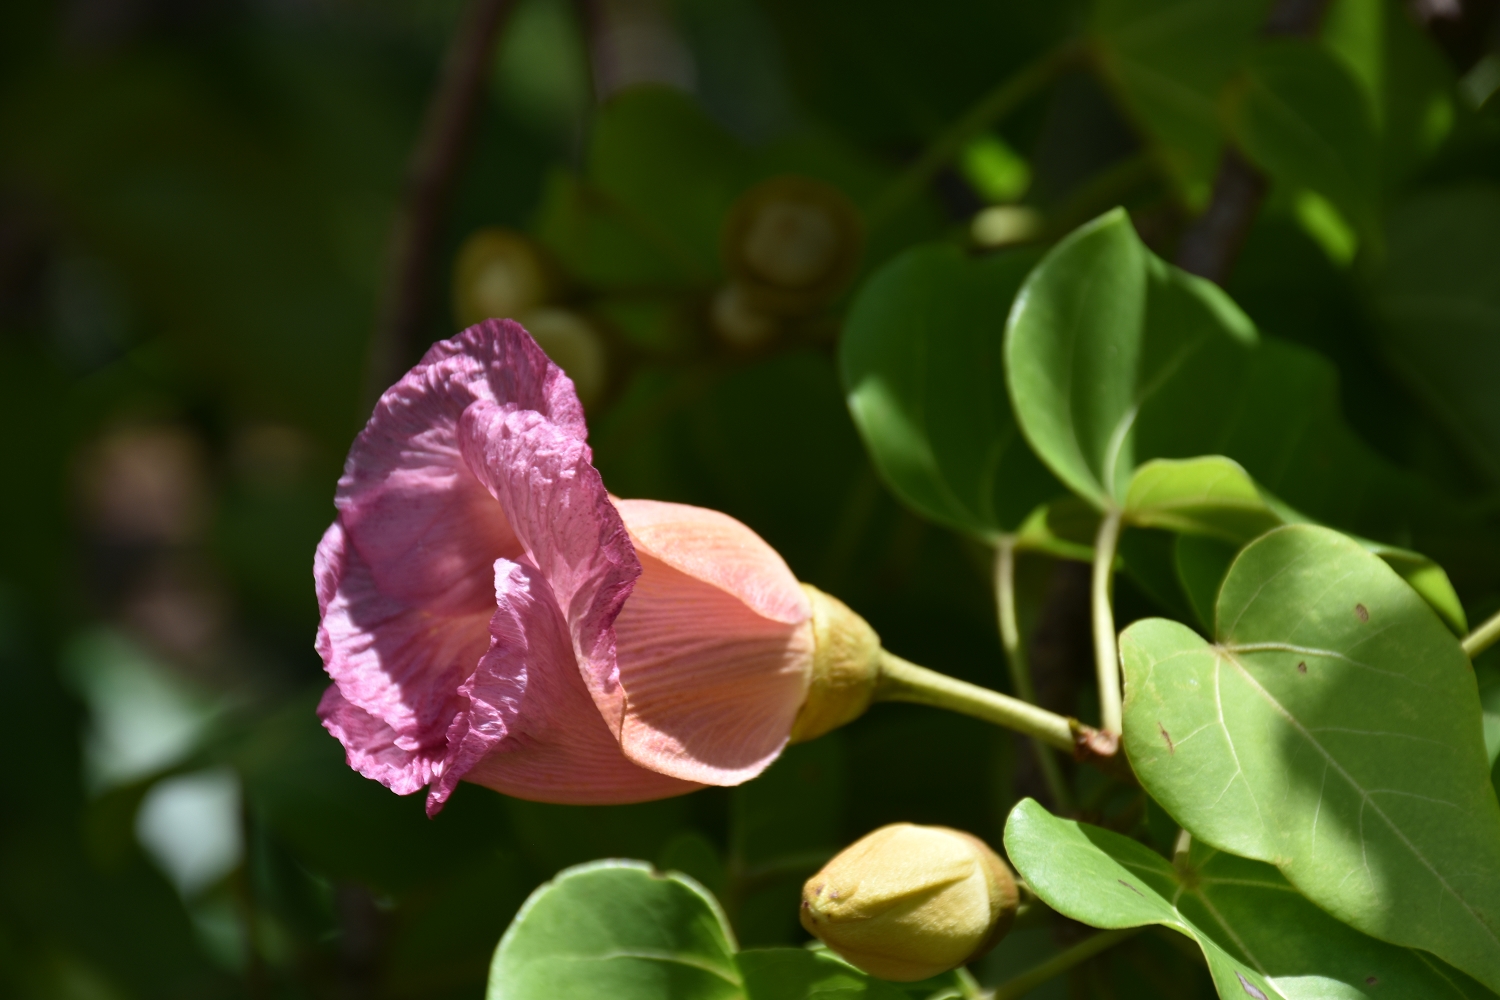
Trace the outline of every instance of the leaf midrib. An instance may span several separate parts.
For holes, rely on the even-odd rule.
[[[1405,832],[1384,812],[1370,794],[1281,702],[1265,689],[1230,649],[1222,646],[1214,646],[1216,666],[1221,654],[1262,699],[1288,722],[1360,796],[1363,804],[1375,813],[1437,881],[1444,891],[1458,902],[1463,911],[1500,947],[1500,938],[1469,902],[1450,885],[1447,880],[1407,836]],[[1221,717],[1221,724],[1233,752],[1233,737]]]

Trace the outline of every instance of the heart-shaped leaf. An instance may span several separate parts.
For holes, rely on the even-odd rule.
[[[1126,676],[1124,746],[1146,790],[1196,837],[1231,853],[1274,863],[1301,892],[1345,922],[1381,939],[1431,951],[1491,987],[1500,986],[1500,806],[1491,787],[1475,675],[1459,644],[1428,605],[1386,564],[1357,542],[1329,529],[1302,525],[1276,529],[1243,549],[1223,582],[1216,606],[1216,644],[1211,645],[1183,625],[1159,619],[1136,622],[1119,642]]]
[[[1411,1000],[1489,998],[1495,994],[1423,953],[1378,941],[1333,919],[1296,892],[1273,866],[1224,853],[1197,842],[1172,864],[1137,841],[1094,826],[1055,818],[1029,798],[1012,810],[1004,839],[1009,857],[1030,886],[1046,903],[1066,916],[1103,929],[1154,923],[1168,926],[1196,940],[1204,952],[1220,994],[1225,1000],[1280,996],[1288,1000],[1350,1000],[1357,997]]]
[[[531,894],[498,944],[490,970],[487,996],[492,1000],[589,1000],[604,996],[621,1000],[744,1000],[742,978],[734,958],[734,937],[716,901],[701,886],[679,873],[658,873],[640,861],[606,860],[568,868]]]
[[[1144,407],[1166,405],[1180,420],[1217,412],[1225,400],[1237,397],[1249,351],[1258,340],[1252,323],[1217,286],[1166,264],[1144,247],[1124,211],[1117,209],[1078,229],[1054,248],[1029,276],[1011,312],[1005,342],[1007,382],[1019,424],[1038,455],[1068,487],[1103,511],[1123,505],[1137,461],[1137,424]],[[1177,455],[1217,452],[1208,446]],[[1166,452],[1142,457],[1178,457]]]
[[[864,285],[853,305],[841,339],[840,360],[850,411],[880,474],[900,499],[928,518],[987,540],[1015,530],[1037,505],[1062,493],[1062,488],[1033,455],[1018,430],[1006,393],[1002,359],[1005,320],[1016,292],[1036,257],[1025,252],[970,259],[950,245],[917,246],[881,269]]]

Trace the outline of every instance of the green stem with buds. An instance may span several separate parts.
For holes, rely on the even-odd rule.
[[[879,197],[867,212],[867,223],[872,230],[888,221],[911,198],[930,182],[935,175],[960,152],[967,142],[1005,116],[1078,64],[1085,53],[1085,47],[1076,42],[1066,44],[1045,54],[1001,83],[931,141],[920,157],[905,170]]]
[[[873,700],[910,702],[948,709],[1008,728],[1034,738],[1049,746],[1072,753],[1077,743],[1074,733],[1087,732],[1087,728],[1076,721],[1015,698],[962,681],[911,663],[882,649],[880,653],[880,671]]]
[[[1007,536],[1000,540],[996,547],[995,584],[1000,635],[1013,686],[1022,700],[1032,704],[1037,702],[1033,681],[1019,629],[1015,601],[1015,552],[1014,539]],[[1052,750],[1034,737],[1032,741],[1038,763],[1056,808],[1064,813],[1072,811],[1071,795],[1058,762]]]
[[[1121,527],[1121,513],[1115,508],[1104,515],[1099,527],[1094,549],[1091,592],[1092,620],[1102,728],[1114,733],[1122,732],[1122,700],[1117,637],[1112,609],[1112,586],[1114,565]]]
[[[1023,996],[1040,985],[1073,968],[1143,930],[1142,926],[1100,932],[1072,946],[1045,962],[1001,984],[988,996],[987,1000],[1012,1000]]]
[[[1472,660],[1500,640],[1500,613],[1497,613],[1467,635],[1462,641],[1462,647],[1467,656]]]

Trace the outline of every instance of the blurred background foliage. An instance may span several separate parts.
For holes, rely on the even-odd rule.
[[[410,157],[461,4],[357,0],[10,0],[0,10],[0,410],[7,432],[0,576],[0,698],[13,757],[0,783],[0,992],[17,997],[478,997],[492,948],[526,893],[564,865],[603,856],[637,857],[689,872],[723,897],[744,945],[796,943],[799,883],[841,844],[896,819],[953,825],[995,842],[1018,794],[1046,795],[1027,747],[982,724],[912,706],[883,705],[843,731],[791,751],[760,781],[648,805],[586,809],[521,802],[466,785],[437,819],[350,771],[312,712],[322,686],[310,565],[348,442],[368,414],[372,337],[391,289],[386,255]],[[473,136],[438,228],[413,339],[388,344],[401,368],[484,306],[485,249],[529,232],[539,276],[531,326],[584,388],[598,465],[613,493],[704,504],[739,516],[778,548],[800,577],[840,596],[873,622],[890,649],[974,682],[1005,688],[984,550],[903,510],[877,479],[846,412],[833,352],[852,288],[919,240],[1030,254],[1089,217],[1123,202],[1149,245],[1167,256],[1205,202],[1226,137],[1273,177],[1228,289],[1266,332],[1316,349],[1338,369],[1346,419],[1385,459],[1443,498],[1441,522],[1387,531],[1444,562],[1472,615],[1500,604],[1500,98],[1500,29],[1493,0],[1333,0],[1317,40],[1261,41],[1268,4],[1254,0],[1067,0],[1051,3],[867,0],[515,0],[484,74]],[[821,181],[867,238],[840,281],[811,303],[758,300],[720,244],[745,192],[787,174]],[[1043,702],[1091,718],[1085,580],[1078,565],[1027,557],[1020,596]],[[1143,935],[1037,996],[1212,996],[1196,954],[1166,933]],[[1087,47],[928,177],[902,174],[995,87],[1081,39]],[[1160,843],[1175,831],[1162,813],[1080,772],[1081,815]],[[1076,938],[1080,929],[1056,923],[1019,930],[976,971],[991,983]],[[1121,582],[1120,624],[1158,609],[1149,580]],[[1287,127],[1329,141],[1302,156]]]

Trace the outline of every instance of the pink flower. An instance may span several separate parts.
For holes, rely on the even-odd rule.
[[[316,645],[333,682],[318,707],[324,726],[344,744],[351,767],[404,795],[429,785],[428,813],[436,813],[462,778],[529,800],[619,804],[680,794],[705,784],[737,784],[763,771],[786,744],[809,689],[815,642],[810,599],[777,554],[744,525],[718,512],[676,504],[611,499],[591,461],[583,415],[571,383],[515,322],[490,320],[432,347],[418,365],[384,395],[350,451],[335,499],[338,515],[316,550],[315,575],[322,618]]]

